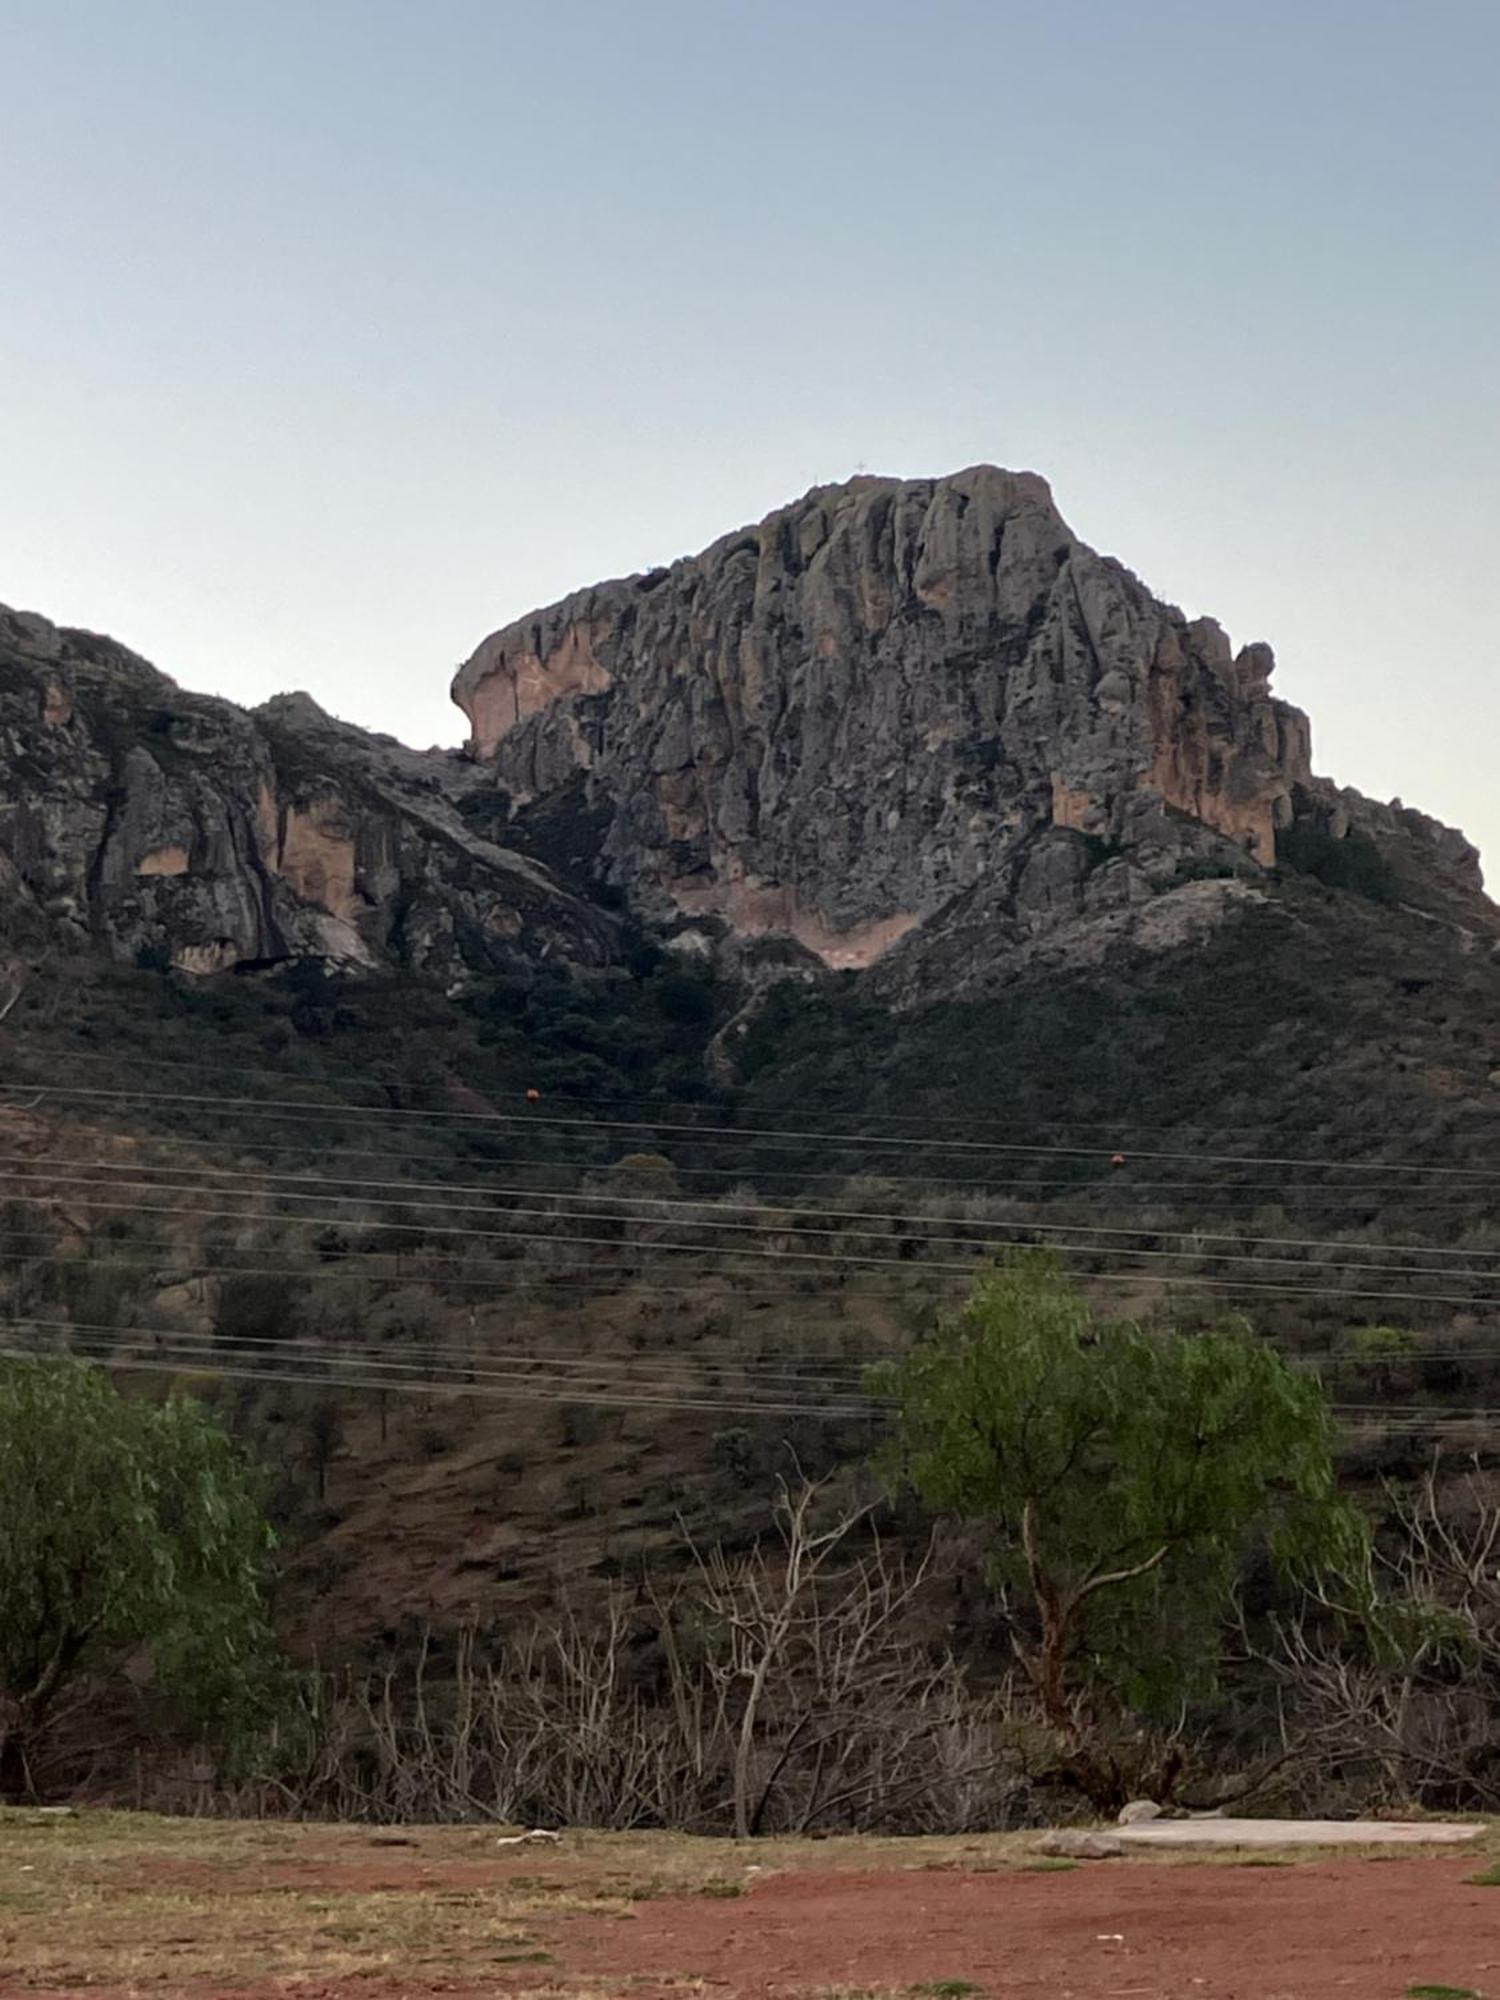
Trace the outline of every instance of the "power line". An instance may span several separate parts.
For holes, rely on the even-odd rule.
[[[527,1345],[493,1348],[449,1335],[419,1346],[408,1339],[380,1346],[330,1331],[313,1335],[279,1334],[239,1335],[193,1329],[95,1323],[18,1314],[10,1324],[48,1331],[107,1336],[126,1342],[148,1339],[201,1347],[231,1356],[251,1351],[330,1360],[357,1358],[371,1366],[440,1371],[482,1378],[542,1367],[589,1377],[623,1374],[635,1379],[649,1379],[727,1374],[802,1386],[858,1388],[874,1364],[901,1357],[880,1349],[859,1360],[811,1355],[794,1367],[755,1356],[667,1353],[659,1350],[601,1355]],[[1500,1360],[1500,1348],[1460,1349],[1442,1345],[1407,1348],[1392,1356],[1343,1350],[1274,1348],[1288,1365],[1333,1370],[1345,1367],[1384,1368],[1438,1359],[1456,1365]],[[1428,1407],[1384,1401],[1366,1407],[1389,1411]]]
[[[856,1115],[862,1127],[877,1125],[930,1129],[934,1124],[1005,1129],[1019,1126],[1031,1130],[1059,1132],[1096,1131],[1111,1135],[1121,1132],[1174,1133],[1184,1131],[1215,1132],[1220,1127],[1183,1120],[1161,1125],[1126,1115],[1113,1119],[1039,1119],[1027,1116],[1007,1118],[989,1112],[979,1119],[952,1114],[862,1111]],[[267,1065],[231,1065],[190,1063],[132,1052],[128,1066],[180,1073],[211,1068],[214,1077],[227,1075],[263,1077],[282,1085],[326,1090],[347,1089],[434,1093],[451,1087],[452,1078],[423,1081],[404,1078],[372,1079],[367,1073],[318,1071],[298,1072]],[[659,1104],[676,1113],[682,1106],[682,1099],[660,1093],[612,1093],[611,1104],[647,1106]],[[118,1056],[99,1051],[68,1049],[68,1064],[80,1061],[105,1064],[116,1070],[121,1066]],[[582,1105],[597,1104],[597,1093],[582,1094],[548,1087],[546,1101]],[[1385,1131],[1361,1135],[1378,1141],[1409,1138],[1410,1133]],[[1484,1120],[1494,1116],[1488,1105],[1479,1104],[1460,1108]],[[753,1132],[761,1128],[749,1126],[733,1129]],[[869,1136],[861,1130],[848,1136]]]
[[[527,1115],[489,1110],[432,1112],[393,1106],[323,1108],[298,1099],[268,1099],[153,1091],[125,1085],[100,1088],[0,1082],[0,1093],[30,1092],[67,1101],[114,1101],[124,1098],[260,1115],[275,1113],[339,1122],[351,1119],[408,1120],[446,1129],[449,1125],[602,1132],[671,1132],[697,1144],[718,1140],[839,1150],[854,1148],[900,1154],[978,1153],[1030,1157],[1099,1158],[1103,1148],[973,1140],[945,1140],[905,1137],[882,1140],[859,1134],[841,1135],[801,1128],[693,1124],[678,1121],[561,1118],[538,1112]],[[1500,1176],[1490,1170],[1436,1166],[1421,1162],[1341,1161],[1294,1156],[1198,1152],[1189,1149],[1134,1149],[1136,1159],[1184,1161],[1202,1165],[1286,1167],[1319,1166],[1352,1173],[1401,1171],[1493,1186]]]
[[[654,1243],[646,1248],[659,1253],[682,1253],[697,1257],[713,1254],[766,1261],[874,1268],[937,1270],[971,1274],[974,1264],[921,1265],[899,1257],[870,1257],[831,1251],[758,1249],[744,1244],[716,1249],[711,1245],[684,1243]],[[616,1238],[517,1230],[484,1230],[423,1223],[422,1237],[543,1244],[556,1248],[591,1247],[636,1254]],[[350,1228],[354,1219],[346,1215],[328,1214],[288,1217],[251,1212],[131,1202],[130,1213],[183,1215],[208,1220],[266,1224],[277,1220],[288,1226],[330,1225]],[[579,1217],[558,1216],[554,1210],[510,1210],[511,1214],[560,1222],[620,1220],[641,1224],[643,1218]],[[119,1203],[72,1197],[70,1207],[118,1211]],[[398,1231],[412,1227],[399,1221],[361,1223],[364,1229]],[[160,1192],[197,1192],[189,1188],[156,1188]]]
[[[464,1382],[426,1382],[322,1372],[235,1368],[216,1360],[172,1355],[155,1359],[123,1354],[95,1338],[91,1345],[104,1347],[103,1353],[72,1350],[72,1358],[108,1369],[291,1386],[455,1397],[476,1396],[502,1400],[628,1408],[647,1407],[689,1413],[804,1416],[867,1420],[880,1412],[878,1404],[853,1408],[842,1405],[739,1403],[729,1400],[690,1400],[683,1397],[588,1393]],[[1466,1434],[1477,1426],[1489,1427],[1500,1421],[1500,1409],[1489,1407],[1463,1412],[1420,1410],[1414,1405],[1395,1415],[1379,1405],[1330,1405],[1331,1415],[1356,1419],[1354,1427],[1379,1434]],[[0,1356],[24,1361],[46,1358],[44,1349],[0,1347]]]
[[[1203,1180],[1142,1181],[1127,1167],[1125,1174],[1109,1168],[1100,1154],[1104,1170],[1091,1180],[1077,1177],[1001,1179],[991,1176],[967,1177],[945,1174],[931,1184],[945,1190],[968,1187],[999,1196],[1012,1189],[1034,1198],[1043,1191],[1082,1199],[1106,1193],[1116,1204],[1129,1194],[1128,1206],[1150,1206],[1136,1196],[1183,1193],[1203,1198]],[[1371,1194],[1405,1190],[1410,1184],[1400,1180],[1360,1183],[1357,1189],[1287,1181],[1284,1175],[1272,1180],[1247,1183],[1238,1178],[1224,1184],[1236,1201],[1247,1202],[1260,1190],[1276,1200],[1259,1205],[1278,1205],[1288,1197],[1336,1201],[1351,1206],[1369,1206]],[[910,1185],[911,1176],[848,1167],[817,1171],[755,1170],[754,1191],[782,1183],[834,1182],[845,1186],[861,1180]],[[487,1153],[478,1164],[527,1168],[540,1174],[614,1171],[627,1158],[574,1160],[555,1155]],[[1450,1208],[1471,1209],[1475,1193],[1450,1192],[1403,1200],[1402,1209],[1445,1212]],[[240,1152],[291,1154],[300,1159],[328,1148],[263,1138],[241,1140]],[[735,1187],[736,1167],[692,1168],[668,1159],[675,1180],[709,1180]],[[358,1147],[339,1141],[336,1157],[390,1159],[390,1146]],[[161,1144],[207,1152],[216,1142],[180,1132],[160,1140]],[[405,1147],[402,1159],[451,1167],[456,1162],[453,1153],[414,1152]],[[119,1136],[133,1148],[140,1148],[143,1136],[137,1131]]]
[[[210,1281],[230,1277],[286,1277],[301,1283],[345,1282],[406,1289],[417,1278],[439,1291],[478,1290],[499,1299],[520,1298],[534,1304],[536,1291],[578,1288],[591,1299],[628,1298],[641,1292],[694,1298],[710,1309],[726,1302],[708,1288],[732,1285],[732,1298],[784,1300],[805,1305],[834,1300],[909,1301],[930,1267],[915,1262],[907,1266],[914,1284],[902,1287],[890,1281],[867,1278],[848,1279],[832,1272],[811,1273],[781,1286],[749,1274],[709,1269],[697,1283],[661,1283],[642,1278],[611,1278],[605,1273],[526,1271],[518,1259],[476,1258],[465,1252],[456,1272],[468,1271],[475,1262],[515,1274],[515,1283],[456,1275],[447,1269],[431,1272],[364,1269],[362,1260],[376,1257],[394,1260],[421,1255],[396,1251],[351,1252],[350,1265],[337,1268],[229,1263],[226,1259],[267,1253],[232,1246],[215,1247],[212,1263],[175,1264],[172,1259],[188,1247],[185,1239],[155,1239],[164,1253],[155,1259],[112,1255],[97,1260],[84,1253],[16,1252],[10,1260],[18,1265],[86,1269],[155,1271],[177,1283]],[[21,1231],[21,1238],[52,1243],[53,1237]],[[152,1240],[130,1239],[135,1248],[150,1247]],[[822,1282],[829,1290],[808,1290]]]
[[[499,1299],[520,1298],[533,1305],[538,1290],[579,1290],[592,1299],[630,1298],[639,1293],[695,1298],[709,1309],[743,1298],[813,1305],[847,1299],[904,1302],[933,1287],[916,1284],[931,1268],[917,1262],[907,1266],[914,1283],[906,1286],[871,1278],[848,1279],[835,1272],[810,1273],[781,1285],[754,1275],[709,1268],[698,1282],[663,1283],[643,1278],[610,1276],[607,1272],[528,1270],[521,1259],[463,1257],[463,1263],[433,1271],[365,1269],[364,1258],[418,1261],[420,1253],[363,1250],[337,1266],[249,1265],[225,1260],[270,1253],[228,1246],[214,1249],[212,1262],[174,1263],[173,1258],[188,1247],[184,1239],[163,1239],[162,1255],[151,1258],[111,1255],[99,1259],[88,1253],[16,1252],[11,1260],[16,1265],[155,1272],[173,1284],[243,1277],[285,1277],[301,1283],[361,1283],[401,1290],[422,1282],[438,1293],[475,1289]],[[476,1263],[514,1274],[514,1283],[461,1275]],[[714,1291],[713,1287],[733,1287],[729,1300]],[[132,1240],[136,1247],[150,1247],[150,1241]]]
[[[1192,1238],[1197,1245],[1217,1242],[1320,1250],[1339,1247],[1325,1237],[1293,1237],[1207,1229],[1201,1226],[1129,1225],[1072,1221],[1054,1224],[1033,1219],[976,1218],[903,1211],[836,1208],[822,1204],[799,1207],[762,1203],[763,1218],[749,1221],[714,1214],[710,1200],[616,1190],[537,1189],[523,1185],[346,1178],[323,1174],[211,1167],[205,1171],[221,1179],[252,1182],[272,1200],[302,1200],[316,1198],[283,1192],[280,1184],[398,1192],[395,1198],[352,1192],[319,1197],[376,1208],[492,1214],[495,1199],[539,1196],[549,1201],[588,1204],[608,1210],[600,1219],[649,1223],[660,1219],[659,1210],[689,1211],[694,1225],[767,1233],[776,1223],[802,1234],[851,1234],[880,1222],[898,1226],[903,1233],[954,1227],[965,1230],[1023,1230],[1035,1233]],[[0,1162],[21,1163],[21,1169],[0,1179],[24,1177],[38,1165],[85,1165],[91,1176],[47,1174],[52,1185],[108,1185],[169,1192],[197,1191],[159,1181],[98,1180],[96,1176],[140,1172],[158,1175],[181,1174],[181,1167],[154,1167],[135,1162],[74,1161],[71,1156],[0,1152]],[[1500,1249],[1401,1242],[1349,1245],[1350,1248],[1421,1256],[1500,1260]],[[485,1206],[453,1201],[452,1195],[486,1196]],[[815,1217],[857,1226],[849,1229],[820,1228]],[[928,1236],[933,1242],[968,1242],[968,1237]],[[438,1192],[444,1199],[431,1203],[412,1196]],[[627,1213],[626,1205],[648,1210],[643,1216]],[[507,1213],[536,1214],[534,1210],[512,1209]]]
[[[1040,1182],[1034,1179],[1004,1181],[944,1176],[945,1185],[981,1187],[995,1195],[1004,1187],[1036,1196],[1043,1189],[1059,1189],[1079,1200],[1105,1195],[1107,1206],[1151,1206],[1143,1201],[1124,1201],[1125,1184],[1110,1176],[1082,1182],[1075,1178]],[[1372,1193],[1407,1187],[1402,1183],[1363,1181],[1357,1189],[1300,1185],[1283,1179],[1266,1184],[1276,1196],[1273,1206],[1284,1206],[1287,1200],[1330,1202],[1370,1209]],[[1416,1200],[1407,1188],[1399,1205],[1405,1211],[1445,1213],[1452,1207],[1460,1214],[1471,1214],[1479,1188],[1439,1195],[1426,1194]],[[520,1165],[545,1176],[589,1170],[608,1171],[615,1163],[506,1155],[497,1157],[495,1164]],[[832,1180],[846,1185],[852,1180],[872,1177],[853,1168],[820,1174],[794,1174],[782,1169],[768,1175],[757,1165],[755,1192],[763,1194],[770,1182]],[[738,1169],[694,1169],[671,1162],[675,1178],[699,1178],[719,1181],[732,1191]],[[1201,1182],[1132,1183],[1136,1188],[1191,1193],[1202,1199],[1204,1190]],[[389,1148],[353,1148],[340,1144],[339,1156],[389,1158]],[[253,1142],[257,1151],[305,1154],[309,1149],[264,1140]],[[1220,1189],[1218,1198],[1220,1206],[1264,1206],[1249,1199],[1241,1183],[1231,1202]],[[167,1143],[206,1150],[209,1141],[179,1137]],[[423,1153],[411,1157],[446,1165],[453,1163],[450,1155]],[[1380,1163],[1355,1163],[1359,1172],[1375,1171]],[[1340,1163],[1308,1163],[1337,1169]],[[139,1135],[131,1135],[130,1144],[139,1145]],[[887,1173],[873,1178],[900,1179]],[[151,1167],[146,1170],[157,1172],[171,1169]],[[413,1184],[404,1182],[391,1184],[403,1187]]]
[[[1285,1243],[1297,1250],[1317,1249],[1323,1240],[1237,1236],[1216,1232],[1105,1225],[975,1221],[962,1226],[984,1234],[981,1238],[934,1234],[921,1236],[903,1216],[844,1211],[844,1221],[866,1227],[879,1222],[902,1223],[902,1235],[918,1247],[984,1250],[998,1239],[1003,1245],[1038,1237],[1075,1256],[1102,1256],[1117,1251],[1137,1260],[1247,1265],[1257,1268],[1279,1264],[1409,1278],[1429,1277],[1480,1284],[1500,1282],[1500,1271],[1398,1264],[1343,1254],[1285,1256],[1193,1248],[1182,1251],[1077,1241],[1078,1234],[1126,1237],[1177,1235],[1200,1244],[1218,1242]],[[261,1186],[268,1203],[343,1202],[410,1213],[474,1213],[527,1220],[650,1228],[661,1218],[611,1208],[574,1216],[550,1207],[481,1208],[474,1205],[386,1200],[354,1195],[297,1193]],[[770,1210],[765,1219],[750,1222],[698,1213],[666,1219],[682,1228],[765,1237],[773,1235],[840,1237],[858,1235],[861,1229],[808,1222],[806,1210]],[[842,1251],[671,1243],[643,1247],[701,1255],[705,1253],[879,1267],[910,1266],[914,1260],[907,1256],[881,1257]],[[193,1214],[264,1224],[273,1220],[312,1225],[392,1231],[410,1230],[414,1225],[400,1218],[388,1221],[333,1214],[287,1217],[254,1211],[184,1209],[131,1202],[132,1212]],[[421,1235],[484,1241],[546,1241],[619,1247],[617,1239],[421,1223]],[[48,1184],[112,1191],[178,1194],[219,1193],[218,1189],[160,1181],[52,1174]],[[1445,1256],[1496,1256],[1500,1253],[1400,1244],[1388,1246],[1357,1245],[1353,1248]],[[85,1208],[118,1206],[71,1196],[72,1205]],[[0,1181],[24,1182],[26,1176],[13,1169],[0,1174]],[[597,1198],[560,1193],[545,1197],[550,1201]],[[692,1206],[642,1197],[634,1199],[666,1207]],[[501,1188],[496,1195],[531,1194],[534,1190]],[[926,1267],[951,1272],[965,1268],[951,1263]]]
[[[369,1248],[339,1250],[339,1268],[270,1268],[234,1261],[266,1254],[266,1246],[219,1244],[186,1266],[179,1261],[193,1246],[186,1236],[143,1238],[132,1235],[125,1245],[158,1252],[158,1258],[136,1258],[112,1251],[104,1261],[112,1269],[155,1269],[162,1263],[174,1278],[293,1275],[299,1280],[400,1285],[418,1277],[442,1289],[479,1289],[507,1295],[548,1287],[577,1287],[595,1295],[645,1291],[699,1295],[711,1284],[732,1286],[737,1294],[812,1302],[821,1296],[910,1299],[913,1291],[950,1278],[972,1279],[986,1271],[991,1260],[984,1254],[961,1266],[908,1257],[861,1259],[836,1251],[811,1254],[830,1268],[807,1273],[783,1286],[770,1284],[748,1272],[708,1265],[696,1283],[670,1284],[610,1273],[536,1270],[521,1257],[485,1257],[421,1243],[409,1250]],[[1109,1255],[1159,1263],[1240,1263],[1259,1269],[1284,1263],[1299,1271],[1369,1271],[1379,1276],[1500,1281],[1500,1273],[1390,1264],[1331,1254],[1318,1257],[1236,1256],[1214,1251],[1134,1249],[1067,1240],[1049,1247],[1089,1260]],[[752,1250],[738,1244],[643,1244],[534,1231],[427,1231],[466,1241],[500,1241],[560,1250],[603,1244],[636,1263],[664,1254],[719,1259],[754,1257],[774,1262],[790,1252]],[[288,1216],[269,1211],[130,1204],[123,1213],[172,1215],[200,1221],[226,1220],[264,1232],[315,1227],[386,1233],[406,1229],[404,1222],[365,1222],[349,1216]],[[1250,1279],[1214,1278],[1196,1271],[1165,1272],[1117,1262],[1112,1270],[1079,1274],[1087,1284],[1129,1277],[1233,1290]],[[1330,1298],[1371,1297],[1500,1306],[1500,1301],[1426,1292],[1352,1293],[1343,1285],[1304,1286],[1278,1283],[1272,1289],[1319,1293]],[[86,1253],[58,1254],[50,1250],[11,1250],[13,1262],[77,1268]],[[872,1265],[900,1270],[909,1282],[845,1275],[846,1268]],[[5,1242],[53,1245],[56,1230],[9,1230]],[[120,1215],[121,1203],[70,1198],[66,1214],[82,1209]],[[467,1275],[477,1263],[513,1276],[513,1285]],[[430,1264],[444,1255],[462,1259],[450,1268],[419,1270],[402,1267]],[[587,1219],[641,1226],[639,1216],[606,1216]],[[547,1212],[547,1219],[568,1223],[576,1218]],[[807,1290],[820,1282],[832,1288],[824,1295]],[[1024,1238],[1032,1225],[1012,1225]],[[378,1258],[395,1269],[370,1268]],[[982,1254],[994,1246],[976,1243]]]
[[[202,1348],[228,1357],[254,1351],[306,1360],[355,1358],[368,1365],[422,1371],[433,1369],[479,1379],[529,1379],[527,1371],[546,1368],[558,1372],[565,1386],[571,1373],[585,1377],[630,1376],[660,1387],[663,1379],[711,1373],[738,1375],[797,1386],[859,1388],[871,1363],[810,1360],[801,1368],[783,1367],[751,1356],[744,1359],[664,1354],[619,1354],[603,1357],[527,1347],[506,1347],[498,1351],[460,1345],[450,1337],[419,1347],[409,1341],[382,1345],[329,1333],[314,1335],[279,1334],[239,1335],[199,1330],[77,1321],[20,1314],[4,1324],[50,1332],[116,1339],[125,1344],[149,1340]]]
[[[192,1353],[184,1360],[168,1354],[156,1359],[118,1353],[119,1344],[84,1335],[82,1348],[69,1348],[73,1358],[109,1367],[161,1374],[187,1374],[302,1387],[333,1387],[427,1395],[478,1396],[508,1401],[670,1410],[684,1414],[813,1416],[831,1419],[867,1419],[876,1406],[852,1406],[791,1401],[779,1404],[762,1401],[691,1398],[673,1394],[585,1393],[576,1390],[465,1382],[428,1382],[300,1370],[243,1369]],[[45,1349],[0,1347],[0,1354],[11,1359],[33,1360],[45,1357]]]
[[[982,1274],[992,1260],[980,1257],[963,1264],[856,1256],[845,1253],[755,1249],[750,1247],[660,1243],[640,1248],[621,1244],[618,1239],[519,1231],[482,1231],[428,1227],[425,1233],[468,1240],[505,1241],[560,1250],[604,1248],[631,1257],[680,1254],[699,1259],[708,1256],[776,1262],[811,1263],[823,1267],[807,1276],[829,1278],[833,1271],[851,1268],[900,1270],[924,1279],[932,1275],[954,1275],[971,1279]],[[1191,1272],[1160,1271],[1117,1265],[1113,1270],[1082,1274],[1082,1283],[1138,1284],[1150,1280],[1192,1291],[1261,1292],[1318,1297],[1345,1302],[1356,1300],[1415,1305],[1456,1305],[1478,1310],[1500,1310],[1500,1300],[1453,1293],[1366,1290],[1328,1284],[1312,1285],[1240,1277],[1214,1278]],[[348,1218],[327,1216],[278,1218],[227,1211],[134,1203],[131,1213],[182,1215],[196,1219],[267,1223],[279,1220],[291,1228],[330,1223],[347,1227]],[[1058,1246],[1092,1258],[1107,1254],[1097,1246]],[[1140,1251],[1131,1254],[1184,1261],[1182,1253]],[[72,1207],[116,1209],[115,1204],[75,1199]],[[368,1224],[370,1228],[400,1229],[403,1224]],[[728,1281],[739,1274],[727,1271],[720,1274]],[[1252,1260],[1259,1265],[1280,1260]],[[1487,1282],[1492,1274],[1476,1274]],[[1399,1266],[1389,1274],[1403,1275]],[[1445,1275],[1423,1271],[1416,1275]]]

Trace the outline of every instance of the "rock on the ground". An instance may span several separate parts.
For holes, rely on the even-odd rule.
[[[1154,1801],[1146,1799],[1129,1801],[1119,1812],[1117,1823],[1122,1826],[1151,1821],[1165,1817],[1164,1808]]]
[[[1035,1851],[1043,1856],[1084,1860],[1099,1860],[1119,1857],[1126,1852],[1124,1843],[1113,1835],[1074,1829],[1060,1829],[1046,1835],[1036,1843]]]

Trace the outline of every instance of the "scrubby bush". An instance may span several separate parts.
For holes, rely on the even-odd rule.
[[[1358,828],[1351,828],[1340,840],[1324,827],[1301,819],[1277,836],[1277,859],[1283,866],[1317,879],[1329,887],[1351,891],[1378,903],[1388,904],[1397,901],[1399,887],[1395,872],[1375,842]]]
[[[161,1403],[122,1397],[102,1373],[76,1361],[35,1359],[0,1362],[0,1680],[0,1794],[27,1794],[33,1789],[35,1756],[62,1696],[81,1682],[117,1679],[144,1654],[154,1690],[172,1699],[189,1722],[224,1738],[246,1730],[268,1704],[277,1662],[266,1610],[271,1536],[259,1503],[256,1477],[213,1415],[199,1402],[174,1396]]]

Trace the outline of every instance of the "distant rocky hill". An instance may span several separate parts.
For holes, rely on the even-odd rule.
[[[1363,800],[1312,776],[1307,718],[1270,695],[1271,649],[1231,646],[1211,619],[1190,621],[1070,533],[1038,476],[980,467],[934,482],[864,478],[822,490],[668,569],[584,590],[485,639],[453,683],[471,730],[469,755],[418,754],[329,719],[305,695],[281,698],[252,713],[186,692],[118,644],[19,613],[0,613],[0,887],[10,920],[200,973],[303,957],[454,977],[544,953],[595,965],[609,955],[619,902],[686,951],[743,961],[747,947],[774,940],[771,960],[859,970],[895,958],[907,997],[921,997],[923,953],[947,927],[983,925],[984,948],[963,971],[971,982],[1041,933],[1129,910],[1203,879],[1254,885],[1291,845],[1374,844],[1400,898],[1486,935],[1495,923],[1468,843],[1420,814]],[[1191,899],[1192,929],[1240,894],[1233,886]]]
[[[1379,806],[1313,777],[1307,717],[1271,696],[1272,650],[1260,643],[1235,652],[1212,619],[1190,621],[1070,533],[1041,478],[981,466],[939,481],[863,478],[822,490],[670,568],[583,591],[488,637],[456,677],[454,691],[519,839],[543,852],[572,821],[588,825],[592,866],[645,916],[706,951],[730,940],[775,939],[832,969],[898,962],[895,983],[917,998],[932,938],[962,924],[974,948],[959,974],[973,985],[1039,933],[1131,910],[1202,878],[1254,886],[1285,852],[1347,841],[1378,846],[1397,895],[1487,935],[1493,928],[1473,849],[1458,834],[1404,808]],[[1233,887],[1192,897],[1190,929],[1239,898]],[[944,953],[943,991],[956,968]]]

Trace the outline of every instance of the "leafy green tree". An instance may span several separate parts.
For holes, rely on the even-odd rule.
[[[1082,1732],[1089,1691],[1103,1686],[1141,1713],[1160,1715],[1187,1697],[1211,1691],[1221,1656],[1223,1623],[1245,1561],[1259,1549],[1292,1578],[1367,1572],[1367,1529],[1336,1489],[1327,1405],[1320,1386],[1242,1328],[1185,1337],[1092,1318],[1087,1302],[1048,1254],[1027,1252],[981,1283],[958,1316],[875,1377],[897,1403],[896,1471],[930,1505],[988,1526],[996,1578],[1030,1600],[1017,1648],[1049,1725],[1076,1739]]]
[[[225,1740],[252,1722],[274,1683],[277,1657],[266,1608],[271,1533],[261,1513],[252,1470],[206,1405],[177,1395],[159,1403],[122,1396],[102,1372],[71,1359],[0,1361],[0,1794],[29,1793],[32,1755],[64,1690],[86,1680],[103,1680],[143,1656],[149,1660],[153,1688],[175,1699],[186,1721]]]

